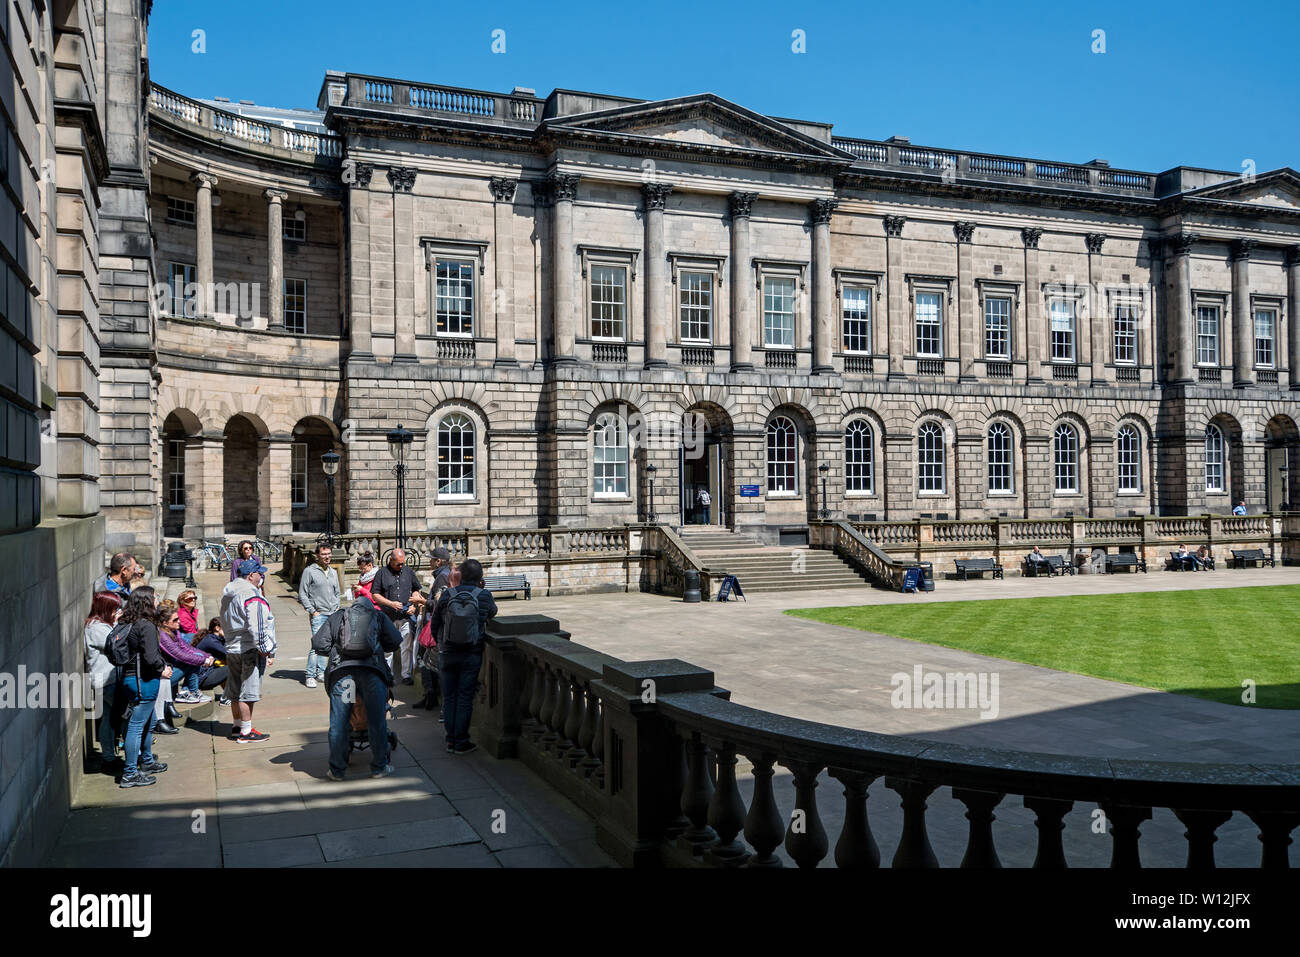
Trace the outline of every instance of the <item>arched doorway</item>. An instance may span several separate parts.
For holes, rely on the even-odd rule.
[[[1266,507],[1269,512],[1294,511],[1300,503],[1300,433],[1295,422],[1287,415],[1278,415],[1270,419],[1265,428]]]
[[[187,471],[187,449],[191,438],[200,432],[200,424],[196,416],[187,410],[177,409],[168,414],[164,421],[161,436],[162,477],[161,494],[162,529],[164,537],[179,538],[185,534],[185,526],[194,522],[192,513],[197,513],[201,522],[202,502],[189,502],[186,489],[194,487],[196,477]]]
[[[263,456],[259,444],[267,431],[247,415],[240,413],[231,417],[225,426],[223,446],[223,526],[227,535],[256,535],[259,513],[259,472]]]
[[[698,403],[682,415],[682,438],[679,456],[679,518],[681,525],[707,525],[729,527],[734,525],[734,488],[732,462],[733,445],[731,419],[723,409],[711,403]],[[701,493],[707,493],[707,506]]]
[[[334,500],[330,501],[329,486],[323,467],[322,455],[331,451],[341,454],[342,450],[336,441],[334,424],[318,416],[307,416],[294,425],[290,464],[290,490],[292,525],[294,532],[321,532],[325,531],[327,514],[331,507],[334,511],[333,533],[341,534],[342,526],[339,505],[344,470],[341,466],[334,477]]]

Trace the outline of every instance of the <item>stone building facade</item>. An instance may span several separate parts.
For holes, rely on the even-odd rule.
[[[867,519],[1098,516],[1224,512],[1243,499],[1251,511],[1279,510],[1300,499],[1296,394],[1300,393],[1300,177],[1290,168],[1250,177],[1183,167],[1154,173],[917,147],[905,140],[842,139],[826,124],[767,117],[709,94],[650,102],[578,92],[496,94],[330,72],[313,115],[333,136],[256,125],[156,87],[151,104],[156,258],[196,262],[198,283],[306,281],[306,316],[285,327],[291,296],[262,298],[245,324],[218,310],[159,320],[160,409],[173,487],[186,489],[172,532],[316,530],[323,524],[319,453],[332,446],[345,457],[336,510],[352,530],[391,529],[395,480],[385,435],[399,424],[414,433],[407,483],[410,529],[612,526],[654,518],[679,525],[703,521],[699,490],[713,498],[708,520],[772,539],[820,514]],[[284,210],[306,210],[306,244],[284,238]],[[178,199],[195,211],[184,226],[164,223],[163,210]],[[257,486],[262,496],[239,515],[226,504]]]

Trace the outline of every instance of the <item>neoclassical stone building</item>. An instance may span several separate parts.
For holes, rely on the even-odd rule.
[[[1288,168],[1254,176],[1182,167],[1156,173],[919,147],[900,136],[881,141],[838,137],[827,124],[765,116],[710,94],[649,102],[566,90],[499,94],[328,72],[315,111],[278,111],[269,122],[154,87],[149,107],[153,267],[171,291],[157,298],[158,403],[151,433],[160,524],[169,537],[321,529],[326,509],[319,455],[332,447],[344,457],[335,508],[351,530],[391,529],[394,480],[385,434],[399,424],[413,432],[408,487],[410,529],[608,526],[647,520],[700,523],[699,490],[712,495],[709,520],[771,539],[821,513],[868,519],[1094,516],[1225,512],[1243,498],[1253,513],[1300,502],[1300,334],[1300,175]],[[683,449],[672,430],[684,418],[701,426]]]

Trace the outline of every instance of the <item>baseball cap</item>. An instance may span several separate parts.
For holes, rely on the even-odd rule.
[[[255,557],[251,557],[240,562],[238,569],[239,577],[245,578],[254,573],[262,573],[264,576],[268,569]]]
[[[451,556],[448,549],[444,547],[437,547],[432,552],[432,557],[446,561],[450,561]]]

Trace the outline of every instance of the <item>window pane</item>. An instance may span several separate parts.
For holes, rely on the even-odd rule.
[[[712,274],[684,272],[679,277],[681,321],[681,340],[688,341],[711,342],[713,295],[713,286],[714,278]]]
[[[985,299],[985,356],[991,358],[1010,359],[1010,313],[1011,299],[998,297]]]
[[[767,489],[769,493],[797,493],[797,479],[796,466],[797,440],[795,427],[789,419],[782,417],[771,420],[767,427]]]
[[[1136,429],[1130,426],[1120,428],[1116,438],[1117,472],[1119,491],[1134,492],[1141,490],[1140,467],[1140,440]]]
[[[284,323],[287,331],[302,334],[306,333],[306,280],[288,278],[284,279]]]
[[[628,495],[628,456],[627,434],[624,424],[617,415],[607,413],[598,417],[594,427],[593,492],[597,495]]]
[[[989,428],[987,439],[988,459],[988,491],[993,492],[1013,492],[1013,474],[1011,438],[1009,428],[997,422]]]
[[[855,420],[847,427],[845,435],[846,489],[851,492],[871,493],[874,489],[873,456],[873,434],[869,424],[862,420]]]
[[[197,302],[195,282],[195,266],[190,264],[170,263],[170,279],[172,304],[171,315],[195,318],[197,314]]]
[[[435,309],[436,319],[435,332],[439,334],[468,336],[473,334],[474,274],[474,264],[468,261],[438,260],[436,264]]]
[[[1078,488],[1078,445],[1077,434],[1071,426],[1061,425],[1055,430],[1053,443],[1054,455],[1055,488],[1057,492],[1076,492]]]
[[[941,296],[935,293],[917,293],[915,297],[916,328],[917,344],[916,351],[918,356],[942,357],[942,327],[940,305]]]
[[[945,487],[945,464],[942,432],[939,426],[933,423],[924,423],[918,431],[918,490],[924,492],[943,492]]]
[[[185,440],[168,440],[168,504],[171,509],[181,510],[185,509],[184,450]]]
[[[795,280],[791,278],[766,278],[764,282],[764,346],[794,347],[794,310]]]
[[[846,352],[871,353],[871,289],[864,287],[855,287],[845,286],[842,291],[843,348]]]
[[[1050,302],[1052,361],[1075,362],[1074,336],[1075,322],[1075,300],[1054,299]]]
[[[293,443],[291,450],[291,507],[305,507],[307,503],[307,445],[303,443]]]
[[[1115,363],[1136,364],[1137,320],[1137,310],[1135,305],[1128,303],[1121,303],[1116,306],[1114,321],[1114,359]]]
[[[1197,364],[1212,365],[1218,366],[1219,362],[1218,335],[1219,325],[1219,310],[1217,306],[1199,307],[1197,311]]]
[[[1258,367],[1272,367],[1274,363],[1274,345],[1275,313],[1270,310],[1260,310],[1255,312],[1255,362]]]
[[[455,413],[445,417],[440,423],[438,431],[438,496],[473,496],[475,492],[474,465],[475,441],[472,421],[463,414]]]
[[[593,265],[590,270],[591,280],[592,338],[625,339],[626,299],[626,272],[625,267]]]
[[[1222,492],[1225,488],[1224,469],[1224,444],[1222,432],[1216,427],[1212,425],[1207,427],[1205,437],[1205,461],[1206,491]]]

